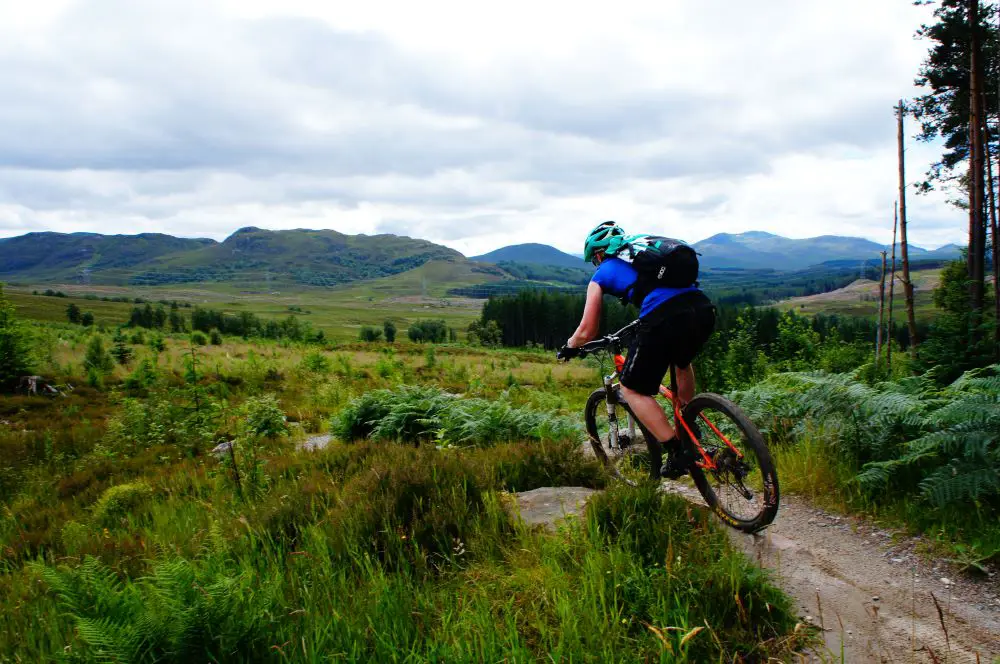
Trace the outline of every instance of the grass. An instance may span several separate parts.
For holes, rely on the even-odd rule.
[[[283,318],[294,315],[322,330],[329,340],[343,342],[358,339],[361,327],[366,325],[381,328],[385,320],[391,320],[398,326],[400,338],[406,338],[406,328],[415,321],[425,319],[442,319],[463,337],[468,324],[479,317],[483,301],[420,295],[418,281],[415,294],[403,296],[398,292],[409,292],[410,286],[400,287],[398,275],[386,281],[375,280],[351,287],[328,289],[298,286],[289,291],[251,292],[230,284],[198,284],[179,286],[141,287],[68,285],[45,286],[64,292],[68,297],[60,298],[32,294],[33,286],[9,286],[4,289],[23,318],[49,322],[66,322],[66,307],[72,302],[95,315],[95,324],[108,326],[124,324],[134,304],[87,299],[83,296],[143,298],[151,301],[168,300],[219,310],[232,314],[250,312],[265,318]],[[434,266],[429,264],[420,269],[432,270]]]
[[[450,660],[706,661],[783,656],[802,644],[788,600],[705,519],[650,487],[614,490],[595,498],[584,517],[553,532],[530,530],[510,515],[510,493],[545,486],[604,486],[604,474],[594,461],[580,454],[578,415],[596,377],[592,365],[556,365],[549,354],[440,345],[429,362],[425,345],[348,343],[332,349],[230,339],[193,350],[183,336],[167,337],[163,352],[138,344],[130,366],[115,366],[96,388],[87,386],[81,364],[90,333],[76,326],[47,324],[35,329],[48,343],[39,370],[77,388],[56,400],[15,394],[0,402],[0,633],[0,661],[207,661]],[[316,452],[297,451],[302,439],[351,418],[369,428]],[[211,455],[213,445],[235,439],[232,457]],[[380,418],[357,416],[367,398]]]

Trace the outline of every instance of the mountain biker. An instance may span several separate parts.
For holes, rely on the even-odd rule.
[[[630,342],[628,356],[620,377],[621,393],[635,416],[669,453],[660,471],[662,476],[676,478],[686,473],[689,462],[665,413],[654,398],[671,364],[676,367],[678,394],[682,404],[687,404],[694,396],[695,378],[691,362],[713,332],[715,323],[715,308],[705,294],[695,284],[682,288],[656,287],[641,300],[639,329]],[[598,333],[603,295],[609,294],[619,297],[630,297],[640,275],[633,266],[614,255],[623,245],[625,233],[614,221],[600,223],[585,239],[584,260],[590,261],[598,268],[588,286],[584,312],[578,328],[558,354],[559,359],[568,359],[578,354],[575,350],[594,338]]]

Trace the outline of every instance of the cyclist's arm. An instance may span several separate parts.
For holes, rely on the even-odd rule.
[[[596,337],[598,333],[602,305],[603,291],[600,285],[593,281],[588,285],[585,307],[581,322],[572,337],[568,340],[567,345],[573,348],[579,347]]]

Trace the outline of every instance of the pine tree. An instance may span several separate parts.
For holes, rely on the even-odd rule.
[[[2,285],[0,285],[0,387],[13,384],[23,375],[31,373],[32,362],[30,338],[27,331],[16,315],[15,307],[4,295]]]

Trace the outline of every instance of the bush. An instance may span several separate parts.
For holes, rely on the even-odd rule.
[[[135,516],[141,515],[153,496],[153,490],[148,484],[141,482],[122,484],[108,488],[94,506],[92,514],[94,522],[99,526],[109,528],[121,525],[130,515]]]
[[[383,324],[383,330],[386,341],[390,343],[394,342],[396,338],[397,328],[394,322],[390,320],[386,320]]]
[[[266,438],[273,438],[287,434],[287,419],[276,398],[273,394],[267,394],[262,396],[249,398],[241,407],[243,421],[248,431],[254,435]]]
[[[418,342],[422,342],[441,343],[446,341],[448,333],[447,326],[443,320],[420,320],[411,324],[408,330],[408,335],[411,341]]]
[[[83,312],[80,317],[80,324],[85,327],[89,327],[93,326],[95,321],[93,313],[89,312]]]
[[[221,345],[223,342],[223,338],[220,332],[216,329],[212,329],[209,334],[210,343],[213,345]]]
[[[309,373],[322,374],[328,374],[331,370],[331,363],[329,358],[323,353],[319,351],[311,351],[303,357],[300,365],[303,370]]]
[[[97,375],[110,373],[114,366],[114,362],[111,356],[104,347],[103,339],[100,334],[95,334],[91,339],[89,343],[85,354],[84,367],[88,372],[95,372]]]
[[[360,331],[359,336],[360,340],[364,342],[376,342],[381,339],[383,331],[369,326],[363,326]]]
[[[207,338],[201,331],[196,331],[190,334],[190,339],[191,343],[198,346],[203,346],[207,344]]]

